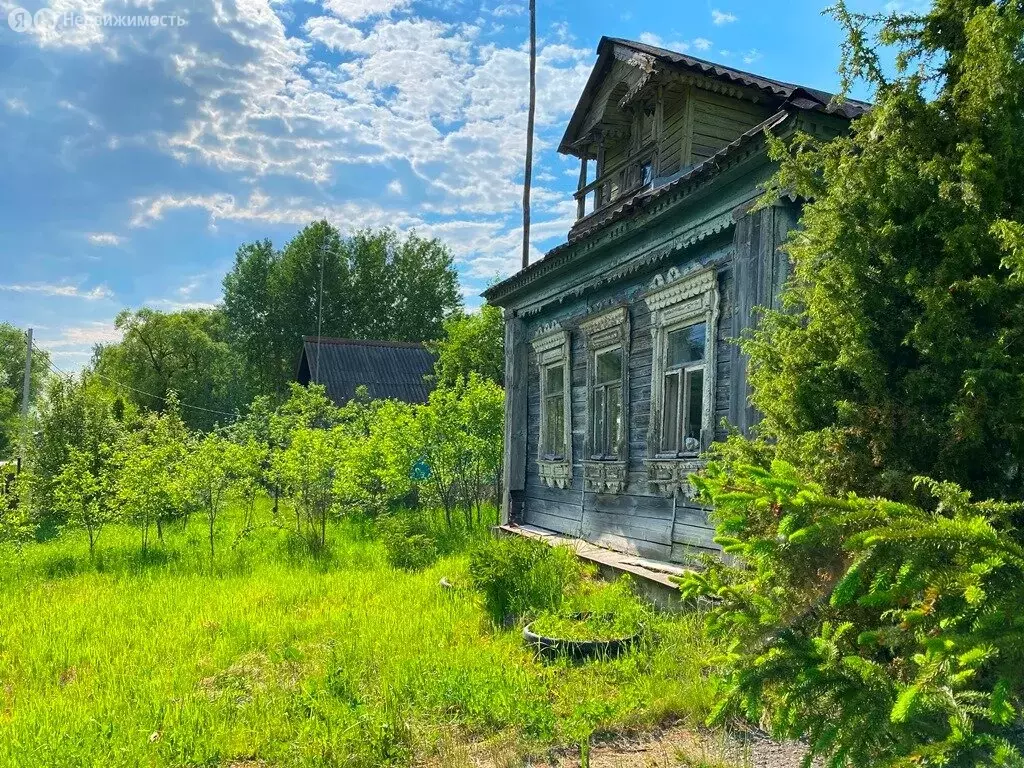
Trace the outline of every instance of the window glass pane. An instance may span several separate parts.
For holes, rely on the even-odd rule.
[[[673,367],[703,360],[705,354],[706,338],[706,323],[700,323],[692,326],[667,333],[667,367]]]
[[[593,403],[594,407],[593,430],[593,440],[594,452],[598,454],[605,454],[607,445],[606,412],[607,403],[606,400],[606,390],[603,388],[599,388],[594,391]]]
[[[688,409],[684,450],[689,451],[696,451],[700,449],[700,436],[703,425],[704,404],[703,399],[703,369],[698,369],[687,372],[687,401]]]
[[[545,384],[544,393],[547,395],[559,395],[563,394],[564,378],[564,370],[562,365],[555,365],[545,369]]]
[[[564,399],[562,395],[545,398],[545,430],[544,451],[545,455],[556,456],[564,456],[564,430],[565,426],[564,413]]]
[[[621,348],[599,353],[596,357],[596,379],[595,383],[599,384],[608,383],[615,383],[620,381],[622,371]]]
[[[605,447],[604,454],[615,454],[622,438],[623,430],[621,400],[621,385],[607,388],[608,406],[608,443]]]
[[[679,384],[680,374],[677,372],[664,376],[662,449],[666,451],[678,451],[679,419],[679,401],[680,389]]]

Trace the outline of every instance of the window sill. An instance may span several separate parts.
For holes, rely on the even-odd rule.
[[[616,459],[594,459],[583,462],[584,480],[584,491],[598,493],[622,493],[628,484],[628,460]]]
[[[648,482],[653,490],[667,496],[680,492],[687,498],[694,498],[695,490],[690,482],[690,475],[704,468],[706,464],[706,460],[697,455],[683,456],[676,456],[658,456],[646,460],[645,465],[647,469]]]

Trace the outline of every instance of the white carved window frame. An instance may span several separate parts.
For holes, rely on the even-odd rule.
[[[572,449],[570,335],[566,329],[544,330],[532,342],[538,368],[539,422],[537,453],[537,463],[541,481],[550,487],[570,488],[572,480]],[[561,456],[545,454],[544,448],[547,442],[547,399],[545,390],[547,370],[556,366],[562,366],[563,396],[563,452]]]
[[[647,447],[648,463],[670,461],[691,461],[709,447],[714,437],[714,416],[716,385],[717,334],[719,314],[719,296],[717,272],[713,267],[683,274],[673,267],[665,276],[658,275],[644,299],[651,313],[652,355],[651,403]],[[703,411],[699,452],[661,454],[662,439],[667,342],[669,332],[702,322],[706,324],[706,340],[703,385]]]
[[[629,439],[629,390],[630,326],[629,313],[626,305],[620,305],[609,310],[603,311],[581,322],[578,327],[583,335],[587,358],[587,423],[583,465],[585,490],[598,493],[621,492],[627,486]],[[621,377],[619,391],[619,405],[622,422],[622,432],[612,454],[597,455],[594,435],[596,376],[596,364],[598,355],[611,351],[619,348],[621,356]]]

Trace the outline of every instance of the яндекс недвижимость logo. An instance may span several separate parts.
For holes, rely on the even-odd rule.
[[[32,31],[53,30],[59,32],[64,29],[86,26],[121,27],[181,27],[188,23],[185,17],[174,14],[154,15],[134,14],[58,12],[50,8],[45,7],[33,13],[25,8],[17,7],[8,12],[8,25],[14,32],[27,33]]]

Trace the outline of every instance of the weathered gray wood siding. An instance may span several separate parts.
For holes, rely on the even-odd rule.
[[[567,489],[548,488],[541,482],[537,468],[540,416],[539,374],[535,354],[529,353],[527,383],[527,469],[523,519],[528,523],[579,537],[615,549],[657,559],[683,561],[695,551],[714,551],[713,532],[704,510],[684,500],[651,493],[644,463],[651,402],[652,338],[648,308],[642,298],[655,275],[671,266],[690,269],[699,264],[717,266],[722,300],[716,342],[718,346],[715,424],[728,417],[731,346],[729,342],[732,320],[732,236],[731,231],[655,269],[649,269],[625,281],[551,313],[540,314],[527,323],[526,336],[532,336],[542,324],[557,320],[571,331],[573,470],[572,486]],[[629,363],[629,484],[622,494],[585,493],[582,484],[585,435],[589,414],[586,381],[586,355],[582,333],[574,330],[579,321],[606,307],[624,301],[629,304],[631,330]]]
[[[691,151],[688,164],[700,162],[714,154],[748,130],[770,116],[766,106],[718,94],[699,88],[693,88],[693,123]]]

